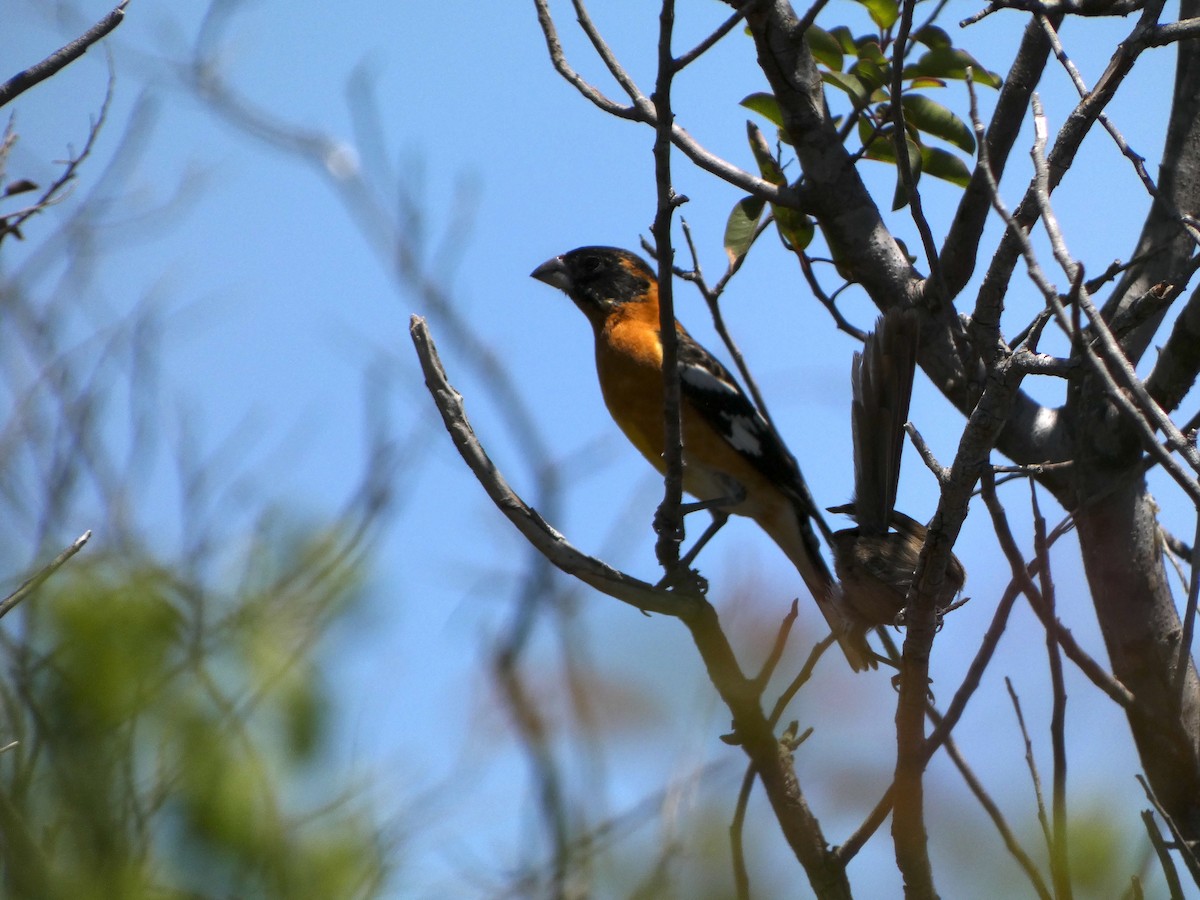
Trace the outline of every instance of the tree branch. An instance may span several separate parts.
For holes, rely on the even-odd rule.
[[[84,54],[89,48],[109,34],[123,21],[129,0],[122,0],[113,10],[82,35],[38,63],[17,74],[0,86],[0,108],[27,90],[60,71]]]
[[[701,595],[662,590],[617,570],[597,559],[580,552],[521,500],[489,458],[474,432],[466,415],[461,396],[449,382],[423,317],[413,316],[410,321],[410,333],[430,392],[459,453],[495,504],[537,550],[558,568],[600,591],[645,612],[653,612],[678,618],[694,617],[706,603]]]
[[[90,539],[93,531],[88,530],[62,551],[49,563],[28,579],[0,602],[0,618],[5,616],[79,552]]]

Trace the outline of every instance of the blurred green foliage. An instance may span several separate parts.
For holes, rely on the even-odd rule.
[[[5,666],[0,684],[5,750],[0,755],[0,847],[4,896],[45,898],[240,897],[251,896],[343,898],[373,896],[380,889],[386,853],[367,809],[322,766],[330,707],[314,654],[322,631],[354,605],[362,558],[354,543],[336,532],[288,534],[267,527],[254,537],[230,588],[206,584],[148,559],[82,554],[2,623]]]

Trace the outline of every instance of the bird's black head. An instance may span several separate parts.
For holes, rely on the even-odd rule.
[[[579,248],[551,259],[539,266],[531,273],[532,277],[564,291],[587,315],[601,314],[622,303],[644,300],[648,297],[649,289],[657,284],[654,274],[645,261],[633,253],[614,247],[589,246]]]

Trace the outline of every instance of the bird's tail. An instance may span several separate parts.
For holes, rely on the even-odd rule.
[[[860,671],[878,666],[861,629],[856,629],[842,612],[843,606],[837,602],[840,589],[820,553],[820,544],[812,527],[810,515],[798,500],[794,509],[769,520],[759,519],[759,523],[796,567],[830,628],[836,637],[851,668]]]
[[[867,336],[862,352],[854,355],[852,367],[852,415],[855,492],[853,504],[855,519],[864,533],[884,535],[888,532],[889,518],[895,504],[904,438],[904,426],[907,421],[917,359],[919,324],[915,311],[893,308],[878,319],[873,333]]]

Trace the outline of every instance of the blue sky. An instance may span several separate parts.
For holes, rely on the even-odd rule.
[[[416,373],[406,329],[419,298],[398,292],[323,178],[231,128],[173,81],[168,61],[183,58],[198,26],[199,8],[135,0],[111,43],[117,80],[113,115],[78,189],[114,154],[123,121],[140,96],[153,103],[156,122],[131,185],[150,206],[185,188],[179,216],[160,232],[114,228],[91,316],[100,324],[149,299],[162,309],[165,444],[187,431],[265,494],[299,514],[328,517],[354,488],[363,462],[363,373],[386,369],[387,408],[396,435],[431,434],[400,481],[400,514],[378,547],[366,625],[331,639],[329,672],[345,705],[338,756],[377,782],[379,814],[410,835],[399,893],[421,897],[464,887],[463,870],[496,873],[516,863],[532,822],[526,773],[479,667],[478,653],[507,621],[510,577],[526,552],[454,455]],[[345,83],[361,64],[373,77],[388,157],[423,203],[431,249],[465,210],[470,222],[441,267],[454,301],[511,366],[540,414],[544,438],[566,459],[582,458],[556,525],[577,545],[645,578],[654,576],[649,520],[660,491],[651,471],[614,431],[594,385],[587,325],[564,297],[527,277],[547,257],[588,242],[635,246],[654,214],[650,131],[600,114],[553,73],[531,3],[312,3],[257,0],[235,15],[220,46],[224,77],[251,101],[279,118],[352,142]],[[570,626],[585,637],[596,670],[643,699],[608,711],[631,717],[603,749],[609,775],[599,807],[617,813],[707,760],[727,761],[708,800],[729,803],[740,767],[734,752],[716,740],[727,719],[703,683],[682,629],[579,591]],[[822,505],[843,502],[850,491],[848,405],[851,339],[835,331],[781,250],[764,240],[726,295],[725,313]],[[884,675],[855,679],[827,662],[794,715],[818,726],[813,750],[801,758],[801,776],[833,842],[844,836],[886,784],[893,696]],[[965,751],[1024,832],[1033,828],[1032,800],[1000,674],[1012,675],[1040,741],[1048,718],[1041,633],[1022,609],[959,735]],[[1055,201],[1071,247],[1095,273],[1131,250],[1132,230],[1110,224],[1140,220],[1148,203],[1112,142],[1097,131]],[[799,589],[785,559],[747,523],[733,523],[705,555],[704,568],[739,649],[750,650]],[[748,39],[734,33],[680,80],[676,93],[678,120],[711,150],[749,169],[741,98],[765,88]],[[14,104],[21,141],[9,171],[45,180],[69,143],[79,147],[105,90],[105,55],[96,52]],[[1071,684],[1070,734],[1112,734],[1113,741],[1080,741],[1070,774],[1081,807],[1102,786],[1116,809],[1137,810],[1136,764],[1121,717],[1077,679]],[[983,510],[973,508],[959,546],[973,602],[949,619],[936,647],[935,683],[954,686],[1006,580]],[[7,0],[0,52],[8,71],[31,63],[108,10],[92,0],[56,17],[41,0]],[[1109,114],[1151,162],[1161,147],[1161,85],[1172,77],[1169,54],[1147,55]],[[740,194],[676,158],[677,183],[708,274],[721,273],[724,218]],[[596,6],[593,15],[647,93],[653,80],[655,5],[621,0]],[[443,358],[488,449],[519,491],[533,480],[470,366],[446,349]],[[1025,18],[1009,12],[954,35],[989,68],[1003,70]],[[1062,617],[1082,641],[1103,658],[1069,540],[1057,558]],[[962,420],[919,378],[912,417],[942,460],[950,460]],[[1124,23],[1085,22],[1064,30],[1064,41],[1088,83],[1095,82]],[[168,544],[179,537],[170,466],[162,459],[147,475],[138,510]],[[848,743],[879,773],[850,812],[837,813],[850,762],[821,752]],[[910,453],[899,506],[922,518],[935,508],[935,484]],[[568,4],[559,3],[559,28],[575,67],[615,94],[575,26]],[[678,45],[689,46],[722,20],[723,4],[679,4]],[[1063,71],[1051,64],[1042,92],[1052,129],[1070,112],[1075,96]],[[964,802],[961,784],[944,761],[934,761],[931,802],[944,811]],[[890,847],[884,835],[873,845],[882,865],[858,864],[855,881],[891,894]],[[936,234],[949,219],[957,190],[928,179],[921,185]],[[678,314],[703,342],[715,345],[700,299],[681,285]],[[1029,172],[1027,128],[1004,185],[1014,205]],[[554,674],[560,649],[545,630],[535,640],[528,664]],[[1020,325],[1040,302],[1020,274],[1008,303]],[[833,0],[821,21],[866,23],[854,4]],[[865,298],[850,291],[843,309],[864,328],[874,318]],[[891,196],[892,170],[864,164],[884,203]],[[970,896],[970,873],[950,873],[942,886],[949,896]],[[1024,535],[1030,533],[1021,489],[1006,497]],[[938,97],[965,114],[965,89],[954,83]],[[904,212],[891,218],[911,249],[920,245]],[[935,851],[959,854],[954,834],[933,833]],[[820,619],[805,607],[798,634],[816,636]],[[957,22],[977,6],[954,0],[944,21]],[[64,543],[87,526],[63,523]],[[480,808],[497,811],[481,828]],[[471,793],[440,789],[469,782]],[[69,215],[72,199],[50,214]]]

